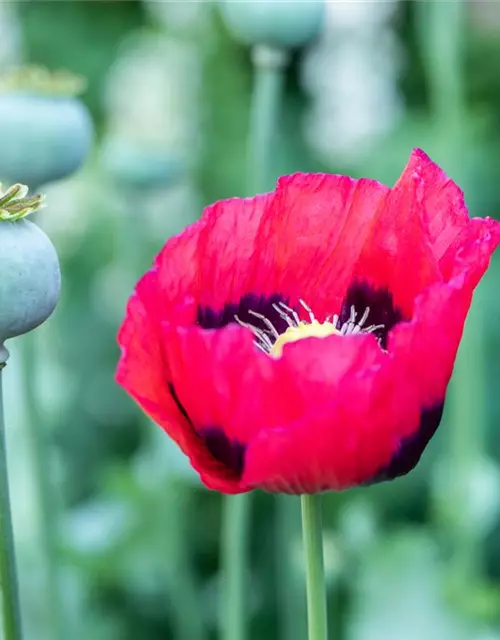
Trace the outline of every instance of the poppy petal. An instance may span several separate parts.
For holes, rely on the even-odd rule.
[[[340,306],[343,294],[351,278],[352,268],[358,257],[379,211],[382,207],[389,191],[387,187],[375,181],[365,179],[355,180],[345,176],[321,174],[296,174],[280,178],[277,184],[275,199],[264,215],[261,226],[261,241],[259,247],[259,260],[261,268],[268,274],[273,274],[273,290],[288,294],[294,301],[302,297],[321,318],[336,312]]]
[[[352,399],[345,387],[341,394],[348,399],[346,406],[332,404],[326,415],[308,416],[307,422],[298,421],[294,426],[284,425],[284,429],[263,431],[247,451],[247,474],[243,479],[249,483],[263,484],[267,489],[292,492],[320,490],[326,488],[342,488],[360,483],[366,484],[394,478],[411,470],[417,463],[440,422],[447,388],[474,288],[488,266],[491,254],[500,241],[500,224],[486,220],[471,223],[458,267],[455,261],[455,278],[450,284],[438,283],[429,287],[416,299],[413,319],[397,325],[389,339],[390,366],[383,367],[371,380],[366,389],[354,387]],[[305,450],[307,439],[321,442],[321,446],[299,460],[293,451]],[[332,428],[342,416],[348,427],[344,436],[350,435],[352,441],[342,440],[342,430]],[[367,434],[365,423],[376,436],[376,441]],[[373,403],[360,409],[360,403]]]
[[[352,400],[345,382],[353,371],[376,371],[387,358],[372,335],[359,335],[348,338],[333,336],[323,340],[312,338],[285,345],[282,358],[275,360],[256,350],[250,333],[239,327],[232,326],[218,331],[204,331],[194,328],[182,328],[164,325],[165,338],[174,381],[182,402],[197,432],[203,435],[208,432],[218,445],[218,456],[223,455],[228,466],[241,461],[241,487],[254,487],[261,471],[258,452],[261,441],[270,442],[274,452],[282,449],[281,436],[291,439],[289,446],[293,449],[294,438],[304,429],[304,442],[299,437],[293,459],[300,457],[302,462],[295,461],[295,470],[291,477],[281,474],[281,481],[289,485],[288,491],[299,492],[308,486],[317,491],[318,485],[338,488],[358,477],[364,479],[389,460],[393,447],[390,430],[369,452],[375,460],[369,462],[367,471],[362,468],[363,462],[352,448],[354,442],[357,448],[365,435],[364,429],[371,419],[368,413],[363,415],[363,427],[359,431],[342,405],[341,410],[347,421],[336,418],[335,398],[346,394]],[[318,477],[311,477],[308,468],[312,453],[319,442],[330,451],[329,463]],[[316,413],[325,414],[328,427],[326,436],[315,430]],[[362,398],[354,404],[359,412],[366,396],[365,389],[374,374],[368,375],[357,391]],[[282,451],[283,463],[291,457],[287,444]],[[263,487],[268,489],[268,480],[263,480]],[[279,434],[276,440],[271,439],[271,434]],[[346,423],[353,427],[346,430]]]
[[[255,347],[252,334],[235,324],[216,331],[203,330],[197,327],[179,327],[165,322],[162,329],[166,353],[170,363],[172,379],[179,397],[197,433],[207,433],[211,430],[218,429],[223,432],[230,442],[246,444],[262,425],[264,407],[258,407],[259,395],[264,380],[271,376],[272,360]],[[257,417],[254,410],[248,414],[248,405],[258,408],[260,412]],[[266,409],[271,415],[276,405],[269,405]]]
[[[357,311],[358,314],[362,314],[365,310],[369,310],[365,326],[375,326],[373,333],[380,341],[382,348],[386,349],[388,336],[393,327],[403,320],[403,313],[395,304],[392,293],[387,288],[378,288],[370,284],[366,281],[354,280],[347,290],[339,314],[339,325],[341,326],[349,320],[353,309]]]
[[[460,276],[462,273],[466,274],[465,286],[472,290],[476,287],[487,268],[492,254],[500,242],[500,224],[490,218],[473,218],[466,227],[462,229],[453,242],[447,249],[440,260],[440,269],[446,282]]]
[[[261,230],[261,219],[273,205],[274,194],[266,194],[250,198],[242,199],[236,198],[219,202],[207,208],[203,213],[204,227],[199,236],[197,251],[200,266],[197,278],[198,289],[196,297],[201,307],[220,310],[228,303],[238,303],[244,295],[253,293],[257,295],[279,292],[273,287],[273,276],[261,268],[259,257],[259,247],[266,239]]]
[[[330,400],[298,418],[294,422],[264,429],[258,435],[248,446],[243,481],[251,486],[288,493],[312,493],[325,490],[341,490],[364,482],[390,461],[395,446],[394,433],[402,422],[413,424],[419,420],[419,410],[416,399],[409,389],[405,396],[403,386],[391,373],[390,358],[385,358],[385,364],[359,368],[347,371],[331,394]],[[393,401],[397,392],[398,402]]]
[[[238,477],[213,457],[208,450],[203,440],[194,430],[189,417],[179,399],[171,378],[170,368],[164,353],[155,305],[149,295],[154,295],[157,290],[157,272],[153,270],[149,272],[142,278],[128,304],[126,317],[117,337],[122,351],[116,374],[116,380],[135,400],[147,415],[165,430],[189,458],[194,468],[199,471],[204,483],[211,488],[228,493],[243,491],[239,483]],[[188,314],[194,320],[194,310],[186,307],[186,323]]]
[[[426,227],[421,215],[425,194],[423,179],[415,172],[410,175],[404,175],[390,192],[385,206],[365,243],[362,253],[354,269],[354,280],[368,282],[376,288],[388,290],[392,295],[395,305],[405,317],[411,317],[414,299],[425,287],[442,279],[429,239]]]
[[[398,184],[405,184],[410,183],[415,175],[420,178],[423,192],[422,205],[422,216],[428,232],[430,241],[435,257],[439,261],[456,237],[469,222],[469,218],[463,192],[452,179],[420,149],[415,149],[412,153]]]
[[[161,350],[161,344],[157,339],[154,318],[151,314],[147,304],[141,297],[141,292],[149,287],[155,289],[156,285],[155,273],[150,272],[141,281],[128,303],[126,315],[118,335],[118,342],[121,348],[121,355],[118,366],[116,376],[117,381],[132,395],[153,419],[159,419],[163,422],[172,422],[172,427],[168,432],[177,442],[182,439],[177,436],[175,425],[176,408],[171,398],[165,383],[168,376]]]
[[[500,225],[490,220],[472,220],[468,227],[468,241],[464,246],[460,260],[454,262],[456,276],[447,284],[437,284],[428,289],[416,299],[414,316],[411,322],[404,323],[395,328],[390,338],[390,350],[394,358],[397,374],[401,378],[406,378],[418,389],[419,403],[422,408],[421,420],[415,431],[400,430],[397,435],[398,444],[388,465],[377,473],[377,479],[389,479],[405,473],[415,465],[440,422],[446,391],[452,372],[466,317],[471,303],[473,290],[489,263],[492,252],[500,242]]]
[[[168,241],[156,258],[152,272],[156,273],[154,283],[154,299],[148,309],[152,313],[160,314],[164,318],[169,318],[171,312],[187,298],[194,299],[200,307],[200,320],[204,318],[204,309],[222,310],[226,303],[238,302],[242,296],[255,290],[260,293],[260,283],[269,281],[268,275],[255,268],[258,262],[257,236],[262,215],[273,199],[273,194],[244,199],[235,198],[215,203],[204,210],[202,218]]]
[[[363,482],[366,485],[387,481],[407,474],[417,465],[427,445],[435,433],[440,424],[443,414],[444,402],[431,408],[422,410],[418,426],[411,435],[401,439],[397,444],[396,449],[391,456],[390,462],[377,471],[374,476]]]

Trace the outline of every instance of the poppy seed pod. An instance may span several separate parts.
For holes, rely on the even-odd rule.
[[[303,46],[317,37],[320,31],[324,14],[325,4],[323,0],[262,0],[241,2],[241,0],[221,0],[220,4],[223,17],[228,28],[236,38],[249,45],[266,45],[279,48],[293,48]]]
[[[41,196],[26,197],[27,187],[17,184],[0,196],[0,280],[0,362],[6,360],[5,340],[27,333],[41,324],[51,315],[58,301],[60,292],[60,272],[58,258],[54,247],[49,239],[41,229],[24,218],[28,214],[39,209],[42,205],[43,200]]]
[[[0,156],[0,178],[32,185],[39,185],[66,177],[78,169],[88,154],[93,136],[92,122],[86,108],[71,92],[78,90],[74,82],[62,81],[56,76],[44,73],[41,82],[39,75],[31,73],[18,78],[13,82],[0,83],[0,138],[2,142],[2,152]]]
[[[101,161],[106,171],[118,184],[139,189],[153,189],[169,186],[180,178],[183,172],[182,160],[178,157],[161,148],[151,148],[119,138],[110,138],[104,145]]]

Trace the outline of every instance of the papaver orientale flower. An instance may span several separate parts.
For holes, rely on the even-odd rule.
[[[201,219],[167,242],[150,271],[140,280],[130,300],[118,340],[122,350],[116,378],[146,412],[175,440],[209,488],[232,494],[260,488],[270,491],[305,493],[334,490],[391,479],[411,471],[440,423],[446,392],[473,292],[500,240],[500,224],[488,218],[469,218],[461,190],[421,150],[415,150],[398,182],[392,189],[372,180],[321,174],[297,174],[280,178],[274,192],[252,198],[224,200],[206,208]]]

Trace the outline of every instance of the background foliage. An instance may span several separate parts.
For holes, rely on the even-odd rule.
[[[49,205],[40,221],[59,249],[64,277],[63,299],[55,315],[38,333],[37,387],[40,403],[39,428],[47,431],[52,447],[51,469],[58,492],[61,540],[60,563],[68,638],[97,640],[205,640],[216,636],[221,496],[206,492],[168,439],[140,413],[112,380],[118,353],[114,337],[133,284],[168,237],[199,216],[203,206],[219,198],[244,194],[247,132],[252,73],[249,51],[230,38],[212,2],[50,2],[35,0],[0,5],[1,65],[25,61],[82,73],[89,81],[84,99],[96,123],[95,151],[82,172],[68,181],[46,186]],[[500,637],[499,420],[500,341],[499,262],[497,258],[475,301],[443,427],[414,473],[391,484],[327,497],[325,538],[332,637],[347,640],[488,640]],[[296,53],[288,70],[275,173],[310,171],[348,172],[393,183],[414,146],[421,146],[463,186],[473,214],[500,216],[500,4],[492,2],[469,2],[463,28],[433,6],[459,3],[392,2],[330,3],[323,37],[309,50]],[[258,494],[253,505],[250,593],[251,638],[293,640],[304,637],[304,627],[296,623],[297,607],[304,607],[298,506],[291,497],[284,522],[270,495]],[[41,597],[43,581],[36,496],[30,472],[30,451],[20,367],[14,343],[6,383],[16,531],[22,563],[21,581],[29,640],[49,638]],[[292,563],[283,581],[284,557]]]

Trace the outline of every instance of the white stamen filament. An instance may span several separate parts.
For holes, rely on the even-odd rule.
[[[315,322],[317,320],[316,319],[312,311],[308,305],[301,299],[299,299],[300,304],[304,307],[304,309],[308,312],[310,319],[311,322]]]
[[[303,300],[299,298],[299,302],[309,315],[309,322],[301,320],[297,312],[283,302],[275,303],[271,305],[281,319],[285,321],[290,329],[310,324],[314,325],[329,324],[343,336],[365,333],[372,333],[379,329],[384,328],[384,324],[364,326],[370,313],[370,308],[366,307],[361,317],[357,320],[358,315],[353,304],[350,308],[349,318],[339,327],[339,314],[326,316],[324,323],[319,323],[312,310]],[[249,309],[248,313],[259,319],[265,325],[266,329],[260,328],[249,323],[243,321],[235,314],[235,320],[242,326],[250,330],[256,338],[255,344],[260,350],[269,355],[273,348],[275,341],[280,338],[280,334],[270,319],[261,314]]]
[[[274,336],[275,338],[279,338],[279,333],[269,319],[263,315],[258,313],[251,310],[249,310],[249,313],[254,316],[260,319],[269,329]]]
[[[300,319],[296,311],[287,305],[283,302],[279,303],[282,308],[290,313],[297,326],[300,324]]]
[[[284,319],[287,323],[289,327],[293,327],[297,325],[296,324],[285,311],[282,310],[276,303],[272,304],[273,308],[275,309],[282,319]]]

